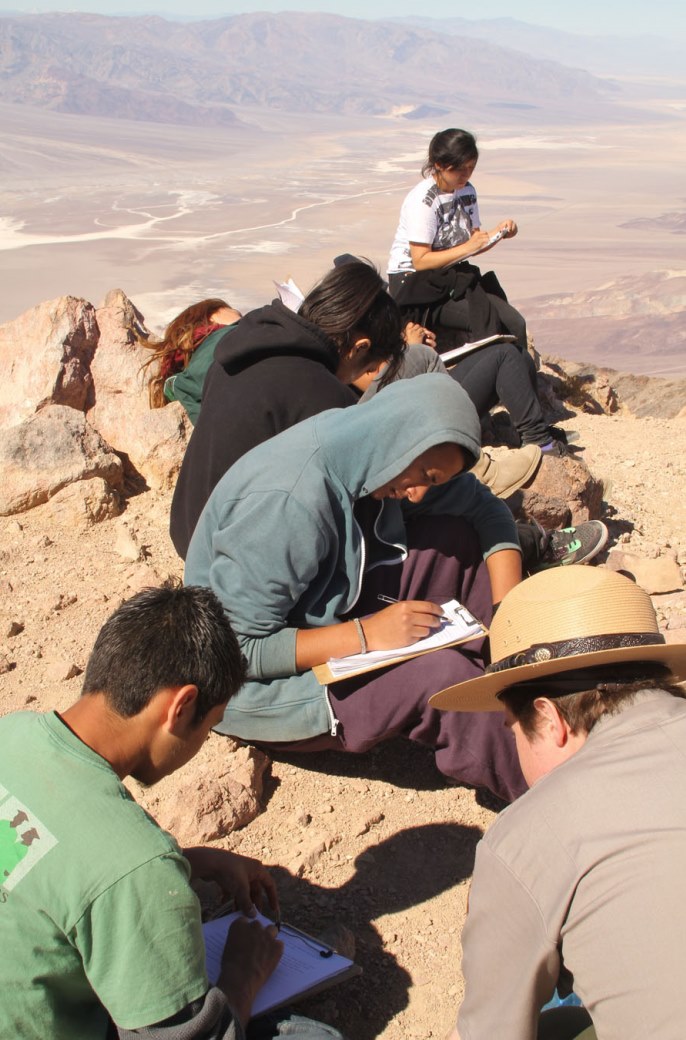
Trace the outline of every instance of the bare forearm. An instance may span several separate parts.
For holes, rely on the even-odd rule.
[[[437,250],[429,249],[415,252],[412,248],[412,260],[415,271],[434,270],[442,268],[473,255],[475,246],[469,239],[467,242],[444,250]]]
[[[504,549],[487,556],[486,563],[490,579],[492,594],[492,600],[494,604],[499,604],[510,589],[521,582],[522,578],[521,555],[516,549]]]
[[[258,988],[254,986],[246,986],[245,982],[236,983],[231,973],[223,970],[218,980],[217,986],[225,996],[240,1025],[245,1029],[250,1019],[252,1007]]]
[[[296,641],[296,663],[299,671],[325,662],[332,657],[341,657],[367,650],[383,650],[407,646],[424,637],[441,624],[441,609],[439,605],[427,601],[407,600],[394,603],[388,607],[358,620],[320,628],[298,630]]]
[[[299,671],[304,671],[325,662],[333,657],[342,657],[362,651],[362,646],[357,627],[353,621],[349,621],[334,625],[309,629],[299,629],[296,638],[296,666]]]
[[[245,918],[237,918],[230,927],[223,954],[220,973],[217,985],[225,995],[231,1008],[244,1028],[249,1020],[254,1000],[260,989],[275,969],[283,953],[283,943],[278,939],[276,926],[263,927],[257,922],[252,922]]]

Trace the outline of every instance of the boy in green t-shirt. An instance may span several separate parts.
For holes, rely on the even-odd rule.
[[[181,849],[133,800],[122,783],[127,774],[149,785],[179,768],[194,756],[244,679],[244,663],[230,624],[213,592],[197,587],[167,587],[145,590],[122,605],[101,629],[88,663],[81,698],[62,714],[21,712],[0,719],[0,934],[6,955],[0,958],[0,1036],[37,1040],[104,1040],[117,1035],[180,1040],[239,1040],[245,1036],[254,996],[277,964],[283,950],[275,931],[243,917],[231,927],[217,986],[208,986],[198,901],[189,885],[191,876],[214,879],[247,915],[264,895],[278,913],[276,885],[258,861],[213,848]],[[312,1037],[339,1037],[326,1026],[300,1019]]]

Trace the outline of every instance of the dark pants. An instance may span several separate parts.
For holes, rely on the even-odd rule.
[[[551,541],[552,532],[544,529],[535,521],[516,521],[517,536],[522,554],[522,568],[524,576],[529,576],[536,571]]]
[[[340,724],[335,737],[325,733],[308,741],[266,746],[291,751],[317,751],[329,748],[362,753],[383,741],[401,735],[435,750],[436,766],[446,777],[488,789],[509,802],[527,789],[517,759],[514,742],[499,713],[463,713],[439,711],[428,706],[429,697],[440,690],[483,673],[484,665],[482,638],[459,646],[438,650],[368,674],[329,685],[330,704]],[[488,627],[492,612],[490,582],[475,533],[465,521],[450,516],[420,517],[407,524],[409,556],[403,564],[379,567],[365,573],[361,595],[353,613],[360,617],[380,610],[379,593],[398,600],[421,599],[439,603],[456,598]]]
[[[550,434],[544,419],[537,391],[537,376],[534,361],[526,350],[522,352],[512,343],[494,343],[472,352],[459,360],[450,370],[450,374],[467,392],[481,418],[499,402],[507,409],[523,443],[545,444],[550,442]]]
[[[592,1021],[586,1010],[580,1007],[559,1007],[542,1013],[540,1017],[537,1035],[537,1040],[575,1040],[592,1026]],[[594,1031],[591,1036],[595,1037]]]

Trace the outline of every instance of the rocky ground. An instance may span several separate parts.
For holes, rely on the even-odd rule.
[[[428,753],[400,740],[361,757],[337,755],[265,759],[213,734],[200,758],[151,792],[133,792],[163,821],[190,835],[201,825],[184,810],[205,776],[225,773],[225,798],[239,804],[231,825],[258,815],[218,843],[272,864],[281,889],[285,918],[315,933],[335,918],[353,930],[363,975],[307,1003],[306,1011],[342,1027],[352,1040],[442,1037],[451,1025],[461,993],[460,937],[476,843],[493,818],[494,805],[473,790],[446,786]],[[0,519],[0,617],[2,628],[0,710],[65,708],[79,693],[79,676],[99,626],[121,599],[182,569],[166,534],[170,492],[158,489],[133,494],[121,515],[94,524],[61,495],[36,508]],[[686,564],[686,420],[578,414],[563,424],[580,432],[581,455],[605,486],[605,514],[616,548],[640,559],[647,585],[669,588],[654,599],[668,638],[686,642],[686,594],[683,588]]]

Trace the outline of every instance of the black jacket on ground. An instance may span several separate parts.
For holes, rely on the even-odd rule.
[[[170,534],[177,552],[184,559],[197,521],[214,487],[232,464],[252,448],[301,421],[329,408],[342,407],[355,403],[357,397],[334,375],[340,360],[334,342],[316,326],[276,301],[269,305],[249,313],[219,340],[204,385],[200,413],[185,454],[171,505]]]

